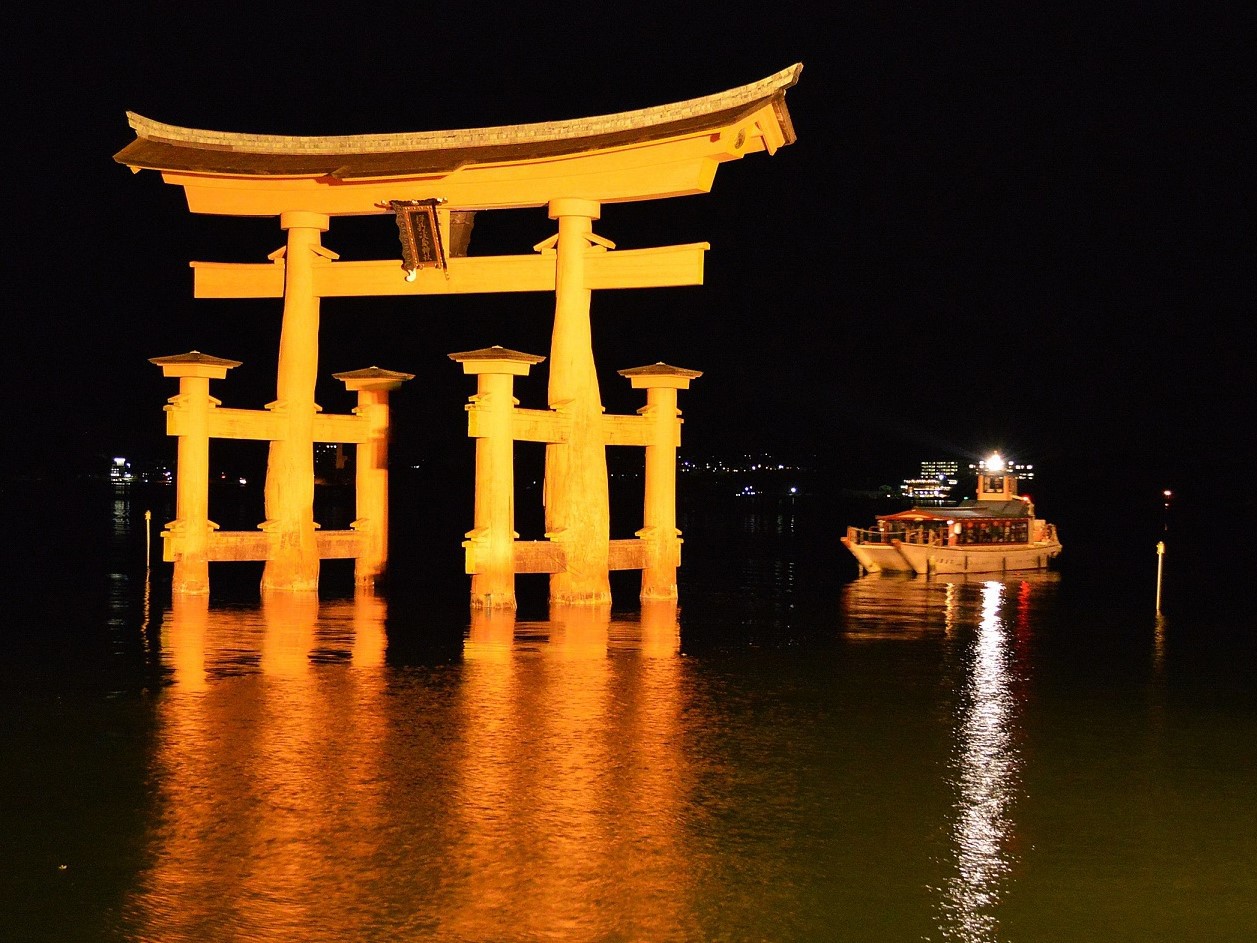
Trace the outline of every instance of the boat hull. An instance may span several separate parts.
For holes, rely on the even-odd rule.
[[[913,567],[894,545],[887,543],[861,543],[849,537],[842,537],[841,542],[852,554],[867,573],[890,572],[888,573],[914,573]]]
[[[895,541],[895,549],[917,575],[1003,572],[1008,571],[1045,569],[1061,551],[1061,543],[1054,541],[1044,541],[1026,544],[950,546],[908,544]]]

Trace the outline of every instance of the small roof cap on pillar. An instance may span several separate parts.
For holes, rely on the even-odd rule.
[[[375,366],[368,368],[337,373],[333,373],[333,378],[340,380],[345,383],[347,390],[354,391],[371,391],[390,390],[398,388],[401,384],[414,378],[414,374],[388,370]]]
[[[221,379],[225,377],[228,370],[240,366],[241,362],[217,357],[194,350],[187,353],[163,357],[149,358],[149,362],[162,367],[164,377],[203,377],[213,379]]]
[[[673,366],[660,362],[650,365],[617,371],[620,375],[630,379],[633,389],[665,388],[688,389],[691,380],[702,376],[702,372]]]
[[[526,377],[531,366],[543,361],[545,357],[505,348],[499,345],[477,350],[449,354],[449,359],[463,364],[464,374],[508,374]]]

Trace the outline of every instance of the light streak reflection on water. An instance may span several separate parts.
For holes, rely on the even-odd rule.
[[[943,646],[941,672],[958,686],[954,695],[939,691],[944,703],[955,697],[951,715],[951,754],[947,767],[947,782],[953,794],[945,859],[947,875],[941,884],[929,888],[935,899],[936,929],[941,938],[966,943],[988,943],[1000,938],[999,910],[1015,860],[1011,850],[1015,836],[1014,803],[1017,796],[1020,759],[1014,736],[1018,707],[1013,658],[1017,633],[1029,631],[1031,597],[1036,588],[1054,584],[1056,575],[1044,573],[1002,580],[957,577],[921,578],[873,575],[853,582],[846,590],[848,637],[871,644],[937,639]],[[1007,622],[1003,611],[1014,601],[1018,609],[1014,623]]]
[[[992,580],[981,587],[981,617],[968,659],[969,669],[957,737],[955,788],[957,793],[955,819],[952,829],[956,871],[944,887],[941,909],[943,938],[978,943],[996,940],[999,926],[996,911],[1011,864],[1007,844],[1013,826],[1010,813],[1015,796],[1018,758],[1011,736],[1016,708],[1009,677],[1010,657],[1005,626],[1000,614],[1005,585]]]

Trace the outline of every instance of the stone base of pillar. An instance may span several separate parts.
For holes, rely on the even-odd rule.
[[[314,535],[314,526],[312,522],[301,528],[282,528],[270,520],[258,526],[269,536],[268,558],[265,564],[261,585],[262,591],[289,592],[309,592],[318,590],[320,569],[320,559]]]
[[[173,571],[171,588],[173,593],[180,595],[207,595],[209,591],[209,582],[208,561],[206,557],[198,560],[181,559],[175,561]]]
[[[648,581],[644,576],[640,597],[640,601],[675,601],[679,596],[676,581]]]
[[[494,593],[478,593],[473,589],[471,596],[471,609],[479,611],[496,611],[517,610],[516,596],[513,592],[507,593],[502,592]]]
[[[355,560],[354,567],[354,585],[363,589],[371,589],[385,577],[385,566],[379,558],[367,559],[360,557]]]
[[[316,558],[313,571],[306,561],[268,560],[265,566],[260,588],[265,592],[317,592],[319,584],[318,562]]]
[[[610,605],[612,601],[611,594],[609,589],[594,589],[582,591],[574,590],[566,590],[557,592],[552,589],[549,599],[550,605],[565,606],[577,606],[582,607]]]

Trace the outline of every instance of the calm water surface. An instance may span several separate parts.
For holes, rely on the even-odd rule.
[[[680,606],[638,606],[631,582],[618,583],[611,610],[548,610],[543,582],[522,587],[519,613],[472,619],[459,562],[415,566],[414,578],[380,596],[355,596],[343,571],[328,571],[320,598],[257,598],[255,571],[215,569],[210,600],[171,600],[165,565],[143,566],[143,506],[126,496],[86,498],[48,528],[35,504],[9,506],[29,535],[4,556],[10,615],[4,636],[0,791],[4,804],[0,939],[17,941],[422,940],[447,941],[925,941],[1251,940],[1257,937],[1257,632],[1242,590],[1208,567],[1174,571],[1162,618],[1153,613],[1152,557],[1122,559],[1103,543],[1077,547],[1060,571],[999,579],[858,578],[835,538],[840,524],[804,507],[723,507],[688,516]]]

